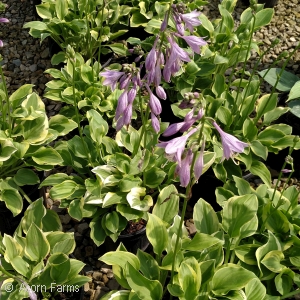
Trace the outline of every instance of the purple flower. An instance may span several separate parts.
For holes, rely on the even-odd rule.
[[[118,120],[116,126],[116,131],[120,131],[125,124],[124,121],[124,116],[121,116]]]
[[[281,172],[284,173],[290,173],[293,171],[289,169],[282,169]]]
[[[172,57],[174,62],[177,58],[180,59],[182,61],[189,62],[191,60],[188,53],[184,50],[180,48],[178,44],[170,37],[167,38],[170,44],[171,48],[171,52],[170,57]],[[172,55],[173,53],[173,57]]]
[[[128,104],[132,104],[136,96],[137,92],[136,87],[132,88],[128,93]]]
[[[165,91],[161,86],[157,86],[156,88],[156,92],[157,96],[161,99],[166,100],[166,95]]]
[[[128,94],[126,90],[121,94],[121,95],[118,100],[118,103],[115,115],[115,120],[118,120],[119,118],[124,112],[128,104]]]
[[[151,92],[150,97],[149,105],[150,105],[151,112],[155,114],[155,115],[159,115],[161,113],[162,109],[161,104],[158,98]]]
[[[3,42],[4,41],[0,40],[0,47],[3,47]]]
[[[184,50],[180,48],[176,42],[170,37],[168,37],[168,41],[170,42],[170,48],[167,52],[167,57],[165,65],[163,72],[164,79],[168,82],[170,81],[170,77],[179,71],[182,61],[189,62],[190,60],[189,54]]]
[[[164,148],[165,148],[165,153],[170,156],[175,158],[179,165],[181,165],[181,157],[183,152],[185,148],[186,143],[189,137],[193,134],[199,129],[195,128],[188,133],[187,134],[177,138],[175,138],[167,142],[162,142],[156,145],[159,147]]]
[[[158,98],[153,94],[148,85],[145,85],[150,96],[149,105],[152,113],[156,115],[159,115],[161,113],[162,109],[161,104]]]
[[[126,74],[122,76],[119,82],[120,84],[120,88],[121,90],[126,88],[126,86],[127,88],[129,84],[131,79],[131,74],[128,75]]]
[[[205,140],[203,140],[200,151],[200,154],[198,158],[195,163],[194,168],[194,172],[195,180],[197,181],[199,179],[203,172],[204,160],[203,161],[205,145]]]
[[[180,179],[180,185],[183,187],[187,187],[190,181],[190,173],[191,163],[193,158],[193,154],[191,150],[188,150],[186,157],[183,159],[182,159],[180,167],[179,164],[176,169]]]
[[[196,121],[201,119],[204,113],[204,109],[200,109],[196,117],[192,116],[194,115],[194,109],[192,109],[185,117],[184,121],[182,122],[172,124],[167,128],[163,134],[163,136],[170,136],[176,134],[178,131],[183,132],[188,130],[195,122]]]
[[[156,38],[156,39],[151,50],[148,54],[145,61],[145,66],[146,70],[151,71],[155,67],[157,59],[157,52],[156,47],[158,38]]]
[[[131,104],[127,106],[124,112],[123,116],[124,120],[123,119],[124,125],[129,125],[131,121],[132,115],[132,104]]]
[[[218,125],[216,122],[213,122],[213,126],[216,128],[220,135],[223,149],[223,153],[222,162],[226,157],[227,161],[229,158],[233,158],[234,154],[237,153],[242,153],[247,146],[248,148],[248,144],[243,142],[239,140],[235,137],[229,134],[224,132]]]
[[[167,137],[170,136],[174,135],[175,134],[179,131],[180,131],[180,130],[185,123],[183,122],[178,122],[180,123],[176,123],[172,124],[164,131],[163,136]]]
[[[195,53],[200,54],[200,47],[205,45],[207,44],[201,37],[193,36],[179,36],[186,41],[186,42],[191,48]]]
[[[200,16],[201,12],[199,12],[196,10],[195,10],[190,13],[182,14],[180,14],[181,19],[184,21],[185,25],[186,28],[189,29],[190,32],[192,32],[194,31],[194,27],[201,25],[201,21],[197,18]]]
[[[6,18],[0,18],[0,23],[7,23],[10,21]]]
[[[152,126],[155,132],[158,133],[160,129],[160,124],[158,119],[152,112],[151,115],[151,120]]]
[[[117,83],[121,76],[122,76],[126,73],[114,70],[110,70],[106,69],[106,71],[99,73],[99,75],[105,78],[103,84],[107,86],[110,86],[111,90],[114,91],[116,87]]]

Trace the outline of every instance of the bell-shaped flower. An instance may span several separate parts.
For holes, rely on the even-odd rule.
[[[181,19],[182,19],[185,24],[185,27],[191,32],[195,31],[194,30],[194,27],[201,25],[201,21],[197,18],[200,16],[201,12],[195,10],[189,13],[184,14],[180,14]]]
[[[116,126],[116,131],[120,131],[125,124],[124,120],[124,116],[122,115],[118,120]]]
[[[118,120],[119,118],[124,112],[128,104],[128,93],[126,89],[121,95],[118,100],[118,102],[116,111],[115,116],[115,120]]]
[[[10,22],[9,19],[5,18],[0,18],[0,23],[9,23]]]
[[[115,71],[117,70],[110,70],[106,69],[106,71],[100,72],[99,75],[105,78],[103,84],[107,86],[110,86],[111,90],[114,91],[118,82],[119,78],[125,74],[125,72]]]
[[[152,113],[151,114],[151,120],[152,126],[155,132],[158,133],[160,129],[160,123],[157,117]]]
[[[132,104],[136,96],[137,92],[136,87],[133,88],[129,91],[127,95],[128,95],[128,104]]]
[[[185,148],[186,143],[189,137],[193,134],[199,129],[195,128],[188,133],[187,134],[180,137],[175,138],[167,142],[162,142],[156,145],[159,147],[164,148],[165,148],[165,153],[170,156],[173,157],[174,157],[175,161],[177,161],[180,166],[181,164],[181,157],[183,152]]]
[[[157,37],[154,43],[152,48],[148,54],[145,61],[145,66],[146,70],[151,71],[155,67],[157,60],[157,51],[156,47],[158,39]]]
[[[126,74],[122,76],[119,82],[120,86],[119,84],[121,90],[127,88],[131,80],[131,76],[132,78],[131,74],[128,75]]]
[[[187,187],[190,181],[190,170],[193,157],[193,154],[191,150],[188,150],[187,154],[186,154],[185,158],[182,159],[181,164],[182,165],[178,166],[177,171],[178,174],[180,179],[180,185],[183,187]]]
[[[172,124],[164,131],[163,136],[170,136],[175,134],[178,132],[184,132],[188,130],[196,121],[201,119],[204,113],[204,110],[201,108],[198,113],[196,117],[194,117],[194,109],[191,110],[185,117],[183,122],[176,123]]]
[[[129,104],[126,108],[123,115],[124,121],[123,120],[124,124],[125,125],[129,125],[131,123],[132,113],[132,104]]]
[[[199,179],[203,172],[204,160],[204,154],[205,144],[205,140],[203,140],[200,151],[199,157],[196,159],[194,167],[194,175],[196,182]]]
[[[216,122],[213,122],[213,126],[216,128],[220,135],[223,149],[223,155],[222,160],[227,159],[233,158],[233,157],[235,153],[241,153],[243,152],[245,148],[249,146],[248,144],[239,140],[235,137],[225,132],[220,128]]]
[[[156,92],[157,96],[161,99],[166,100],[166,96],[167,97],[164,89],[162,88],[164,87],[158,86],[156,88]]]
[[[185,40],[186,42],[191,48],[195,53],[200,54],[200,47],[205,45],[207,44],[201,37],[193,36],[184,36],[176,35],[178,36]]]

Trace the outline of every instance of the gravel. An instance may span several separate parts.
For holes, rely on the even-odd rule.
[[[5,46],[0,49],[3,59],[3,68],[10,94],[22,85],[28,83],[34,84],[34,90],[42,97],[47,82],[52,78],[43,72],[51,66],[49,54],[49,47],[46,40],[41,45],[39,40],[30,36],[27,29],[22,29],[25,23],[36,19],[33,8],[33,3],[29,0],[3,0],[8,6],[6,11],[0,16],[10,19],[10,24],[0,24],[0,34]],[[95,245],[89,237],[90,230],[87,221],[78,222],[70,218],[66,210],[58,207],[59,202],[51,200],[46,192],[47,205],[58,213],[63,225],[64,231],[73,232],[77,245],[73,255],[87,264],[83,272],[91,278],[91,282],[84,285],[85,300],[97,300],[109,291],[120,287],[113,275],[111,268],[98,260],[104,249]],[[281,41],[265,56],[259,69],[265,69],[273,62],[282,51],[293,51],[295,46],[299,43],[300,35],[300,6],[297,0],[279,0],[275,10],[275,15],[270,25],[262,29],[255,34],[255,39],[261,42],[261,50],[263,51],[269,48],[272,41],[277,38]],[[213,0],[201,10],[212,20],[220,16],[217,9],[219,1]],[[300,51],[298,49],[286,69],[300,76]],[[60,103],[42,98],[49,116],[56,114],[62,106]],[[240,15],[245,7],[239,2],[234,14],[236,22],[240,19]],[[248,65],[250,70],[258,59],[254,54]],[[187,224],[192,235],[195,230],[193,221],[189,220]],[[254,181],[250,184],[258,186],[261,182]],[[266,85],[267,92],[270,87]],[[292,184],[295,184],[295,179]]]

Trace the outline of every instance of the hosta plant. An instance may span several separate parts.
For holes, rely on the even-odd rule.
[[[44,103],[38,95],[32,91],[33,85],[27,84],[22,86],[9,97],[4,78],[1,67],[2,81],[0,85],[0,103],[1,107],[0,128],[0,200],[5,202],[6,206],[12,211],[13,215],[17,215],[21,212],[23,204],[22,196],[31,202],[23,190],[22,186],[38,184],[40,180],[36,171],[48,170],[52,169],[54,165],[61,163],[62,159],[58,152],[48,145],[52,141],[58,137],[66,134],[76,127],[76,123],[61,115],[57,115],[49,120],[46,114]]]
[[[75,259],[69,258],[69,255],[74,251],[75,243],[73,233],[63,233],[58,215],[53,211],[44,209],[43,200],[39,199],[29,206],[26,211],[18,228],[13,236],[8,235],[0,236],[0,276],[2,283],[0,289],[1,299],[15,299],[19,300],[24,299],[51,299],[58,292],[71,292],[78,291],[81,286],[91,279],[78,274],[85,264]]]
[[[233,181],[228,181],[223,187],[217,190],[217,199],[222,208],[220,212],[216,213],[208,202],[201,198],[194,207],[193,217],[196,230],[195,236],[189,236],[185,228],[180,228],[180,217],[175,215],[172,226],[166,224],[164,217],[158,217],[155,213],[149,214],[146,229],[147,236],[153,247],[153,255],[140,251],[135,255],[127,252],[123,245],[119,245],[118,251],[105,253],[99,260],[112,265],[116,280],[127,290],[113,291],[104,297],[104,299],[167,299],[177,297],[182,300],[235,299],[276,300],[285,299],[300,293],[299,268],[299,220],[299,206],[298,202],[299,192],[294,186],[283,188],[282,193],[262,183],[255,191],[248,182],[238,177],[234,177]],[[175,246],[179,235],[179,248]]]

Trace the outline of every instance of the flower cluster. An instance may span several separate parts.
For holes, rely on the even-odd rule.
[[[184,13],[186,8],[184,4],[173,4],[171,11],[171,15],[176,25],[176,32],[173,30],[168,30],[167,26],[169,13],[166,17],[161,26],[161,35],[156,38],[152,48],[146,57],[144,64],[142,62],[140,68],[133,67],[126,70],[123,66],[123,71],[107,70],[99,74],[105,78],[103,84],[109,86],[114,90],[119,82],[119,87],[123,92],[118,100],[116,115],[117,124],[116,129],[119,130],[125,125],[130,124],[132,113],[132,105],[138,89],[144,88],[148,91],[149,99],[148,103],[151,113],[151,120],[152,126],[155,132],[159,132],[160,128],[160,123],[158,118],[162,110],[160,100],[166,100],[167,96],[165,90],[161,85],[162,77],[168,82],[180,69],[184,62],[189,62],[194,52],[200,54],[200,47],[207,44],[202,38],[194,35],[185,35],[185,29],[192,33],[194,32],[194,27],[201,25],[199,18],[200,12],[195,11],[188,13]],[[176,41],[178,37],[184,40],[190,47],[193,53],[189,53],[178,45]],[[131,52],[139,55],[135,62],[139,61],[143,53],[142,49],[133,49]],[[181,130],[186,131],[193,123],[193,119],[185,120],[186,123]],[[141,80],[140,72],[143,65],[147,71],[145,75]],[[129,86],[134,86],[130,89],[129,90]]]
[[[194,179],[197,181],[201,176],[203,171],[204,161],[203,161],[205,145],[205,139],[202,138],[201,148],[198,157],[194,157],[198,153],[186,148],[186,144],[190,136],[199,131],[199,126],[191,130],[186,134],[180,137],[175,138],[167,142],[160,142],[157,146],[165,149],[165,152],[169,160],[177,162],[177,165],[175,173],[179,175],[181,186],[186,187],[190,181],[192,162],[195,158],[195,162],[193,172]],[[221,138],[223,153],[222,161],[225,159],[233,158],[236,153],[242,153],[248,144],[239,140],[235,137],[223,131],[215,121],[213,121],[213,125],[219,133]],[[173,124],[167,128],[163,135],[168,136],[172,135],[184,128],[187,130],[193,125],[188,124],[190,119],[193,123],[202,118],[204,113],[203,110],[199,110],[198,114],[194,118],[194,109],[186,115],[184,122]]]
[[[6,18],[0,18],[0,23],[7,23],[10,21]],[[0,47],[3,47],[3,42],[4,41],[0,40]]]

